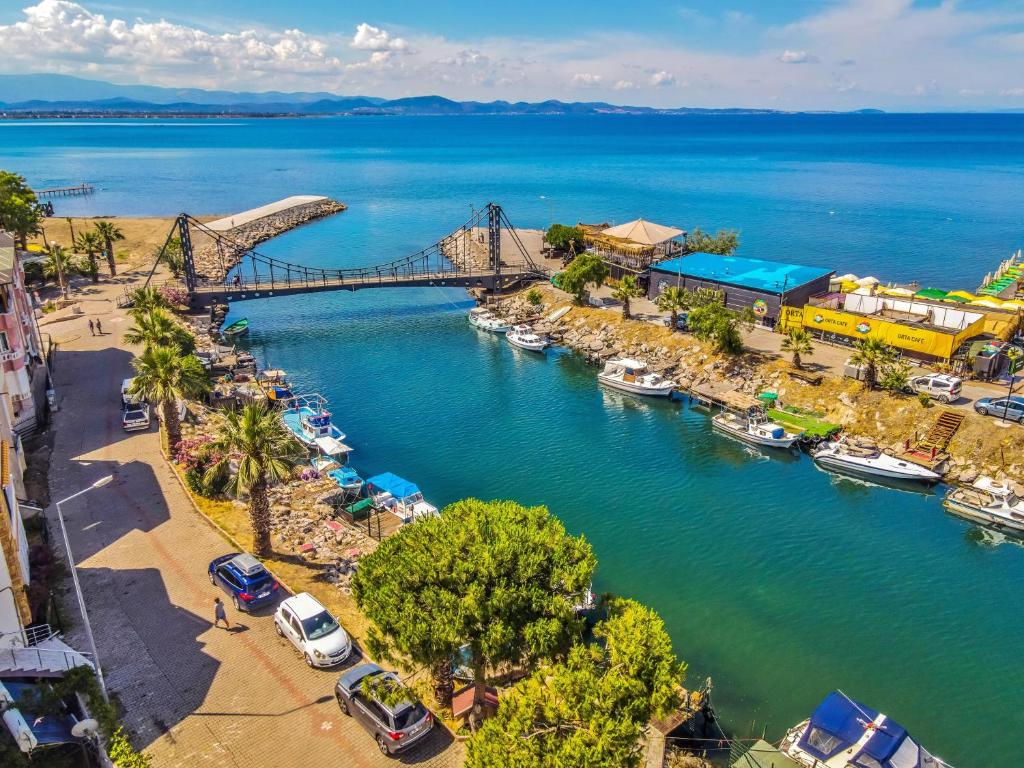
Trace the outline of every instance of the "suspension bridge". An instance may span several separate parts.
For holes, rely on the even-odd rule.
[[[474,288],[496,292],[515,287],[531,280],[546,279],[546,272],[533,258],[499,205],[491,203],[478,210],[462,226],[418,252],[396,259],[362,267],[323,267],[306,265],[270,256],[235,239],[230,231],[214,230],[187,214],[179,215],[153,267],[150,277],[176,238],[180,244],[183,282],[195,310],[219,303],[332,291],[352,291],[374,288],[424,287],[428,286]],[[503,238],[506,242],[505,253],[502,248]]]

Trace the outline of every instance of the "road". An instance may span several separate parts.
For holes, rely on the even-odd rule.
[[[60,344],[53,374],[61,410],[55,415],[56,438],[50,478],[51,499],[60,499],[111,473],[115,481],[63,506],[108,688],[126,709],[124,719],[136,745],[150,753],[157,768],[207,766],[289,766],[334,765],[364,767],[395,765],[379,753],[371,737],[353,720],[340,713],[331,693],[339,671],[311,670],[274,630],[270,608],[256,615],[238,615],[229,607],[233,631],[212,628],[214,590],[205,574],[209,560],[232,549],[195,509],[159,453],[157,429],[128,435],[120,429],[119,389],[121,380],[130,375],[132,353],[120,341],[130,322],[113,304],[121,285],[100,286],[83,302],[87,315],[45,327]],[[397,760],[433,768],[462,765],[462,745],[437,728],[429,739]],[[100,318],[106,335],[90,337],[86,317]],[[87,649],[80,623],[68,635],[77,649]],[[49,510],[51,529],[56,525],[53,509]]]

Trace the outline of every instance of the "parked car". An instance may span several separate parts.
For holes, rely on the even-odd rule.
[[[133,403],[126,405],[122,417],[122,426],[125,431],[135,431],[148,429],[150,425],[150,408],[148,402],[142,401],[141,402]]]
[[[352,641],[347,633],[321,603],[309,593],[300,593],[281,602],[274,616],[275,627],[279,635],[289,640],[303,656],[307,664],[312,667],[329,667],[344,662],[352,654]]]
[[[915,393],[924,393],[943,403],[949,403],[957,400],[960,396],[962,388],[962,379],[944,374],[930,374],[913,377],[909,380],[905,389],[908,394]]]
[[[121,405],[122,409],[126,408],[130,405],[136,404],[142,401],[142,398],[136,395],[129,394],[129,391],[135,378],[128,378],[123,380],[120,393],[121,395]]]
[[[217,558],[209,564],[208,573],[211,583],[221,588],[230,598],[236,610],[249,612],[274,601],[279,593],[279,584],[256,558],[246,553],[231,553]]]
[[[366,694],[362,688],[364,681],[371,680],[391,683],[400,687],[404,687],[395,673],[385,671],[376,664],[366,662],[347,671],[338,679],[335,690],[336,699],[342,712],[353,717],[374,737],[380,751],[387,756],[407,749],[427,736],[433,727],[433,716],[420,702],[404,701],[394,705],[386,705]]]
[[[1024,424],[1024,396],[1015,396],[990,397],[982,398],[976,401],[974,407],[979,414],[1003,418],[1004,414],[1006,419]]]

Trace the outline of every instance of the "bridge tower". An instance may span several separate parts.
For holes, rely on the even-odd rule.
[[[197,282],[191,242],[188,218],[184,213],[177,217],[177,225],[182,252],[184,277],[187,289],[190,293],[194,292]]]
[[[493,203],[488,203],[488,248],[489,266],[493,270],[495,278],[495,286],[499,285],[501,272],[501,225],[502,211],[500,206]]]

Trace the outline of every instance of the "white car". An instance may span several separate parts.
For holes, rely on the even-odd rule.
[[[352,641],[347,633],[321,603],[308,593],[300,593],[281,602],[274,616],[275,628],[279,635],[289,640],[303,656],[307,664],[312,667],[330,667],[341,663],[348,659],[352,651]]]
[[[149,404],[145,401],[127,403],[123,412],[122,421],[122,426],[125,431],[130,431],[147,430],[150,425],[150,409]]]
[[[962,379],[944,374],[930,374],[911,378],[908,382],[907,387],[908,393],[923,393],[945,404],[956,401],[960,396],[962,388]]]

